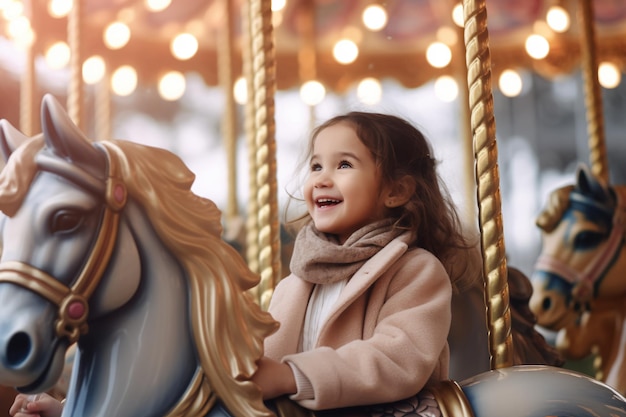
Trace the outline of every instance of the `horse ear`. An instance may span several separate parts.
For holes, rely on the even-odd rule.
[[[10,123],[6,119],[0,120],[0,153],[5,163],[11,154],[22,144],[30,138],[23,134]]]
[[[89,172],[97,176],[102,176],[106,169],[106,158],[104,154],[93,146],[92,142],[85,136],[71,119],[61,104],[51,94],[46,94],[43,98],[41,110],[42,127],[44,138],[47,148],[60,157],[71,160],[75,164],[80,166]]]
[[[597,179],[589,170],[585,164],[580,164],[577,170],[577,174],[576,189],[584,195],[591,196],[596,200],[604,203],[611,204],[614,200],[609,188]]]

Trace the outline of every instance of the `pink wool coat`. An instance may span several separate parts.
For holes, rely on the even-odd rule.
[[[281,281],[276,288],[268,310],[281,324],[279,330],[265,341],[265,354],[272,359],[290,361],[311,381],[315,399],[298,401],[302,406],[314,410],[391,402],[412,396],[430,382],[448,378],[449,352],[447,338],[451,321],[451,282],[443,266],[431,253],[421,249],[409,249],[401,237],[395,239],[365,263],[352,277],[342,292],[337,303],[322,328],[315,349],[305,352],[297,353],[307,305],[313,285],[292,274]]]

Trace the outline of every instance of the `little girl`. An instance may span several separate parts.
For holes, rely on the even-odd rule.
[[[447,338],[450,326],[452,281],[443,264],[451,266],[451,257],[458,263],[471,246],[461,232],[457,214],[439,179],[430,147],[423,135],[407,121],[391,115],[354,112],[329,120],[314,130],[309,147],[310,169],[303,188],[309,221],[297,235],[290,266],[291,274],[278,283],[268,309],[282,325],[265,343],[265,355],[254,378],[267,399],[287,394],[305,408],[316,410],[394,402],[413,396],[428,384],[448,378],[449,352]]]
[[[297,236],[290,266],[292,274],[281,281],[275,290],[269,310],[281,324],[279,330],[265,341],[265,354],[253,379],[268,399],[288,394],[303,407],[316,410],[394,402],[415,396],[425,385],[448,378],[449,351],[447,341],[451,318],[451,297],[453,282],[443,265],[464,274],[463,254],[471,247],[462,236],[457,215],[439,180],[429,145],[423,135],[407,121],[391,115],[354,112],[329,120],[314,131],[309,148],[310,171],[304,185],[304,197],[310,219]],[[59,416],[61,405],[48,396],[27,405],[26,396],[19,394],[9,413],[13,416],[40,415],[44,417]]]

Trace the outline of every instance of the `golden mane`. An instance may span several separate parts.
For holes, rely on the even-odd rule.
[[[151,221],[154,228],[164,244],[180,262],[187,275],[190,291],[192,328],[197,352],[204,374],[201,395],[207,397],[214,393],[234,416],[241,417],[274,416],[264,405],[260,391],[249,379],[256,370],[256,360],[263,356],[263,339],[276,330],[278,324],[244,292],[258,283],[259,277],[252,273],[236,250],[221,239],[222,228],[220,211],[212,201],[195,195],[190,189],[195,177],[178,157],[167,151],[126,141],[101,142],[117,161],[130,198],[137,202]],[[37,171],[35,155],[43,146],[42,136],[26,142],[15,151],[0,174],[0,209],[9,217],[19,209]]]
[[[256,370],[256,360],[263,356],[263,339],[276,330],[278,324],[244,292],[258,283],[259,277],[252,273],[236,250],[221,239],[221,213],[212,201],[195,195],[190,189],[195,176],[178,157],[162,149],[143,146],[125,141],[110,141],[117,146],[107,146],[113,158],[117,158],[130,197],[140,204],[163,242],[179,260],[187,274],[191,293],[192,326],[199,358],[210,387],[233,414],[239,417],[272,416],[263,403],[260,391],[249,379]]]
[[[547,203],[544,209],[539,214],[536,220],[536,225],[545,232],[551,232],[558,223],[562,217],[569,204],[569,196],[574,187],[575,186],[569,185],[557,189],[551,192]]]
[[[31,183],[37,171],[37,166],[35,162],[35,156],[38,151],[42,149],[44,143],[43,136],[37,136],[17,148],[8,160],[5,167],[0,174],[0,210],[6,215],[10,217],[14,215],[21,205],[29,189]]]

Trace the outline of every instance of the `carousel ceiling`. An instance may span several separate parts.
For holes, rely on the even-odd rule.
[[[274,14],[274,30],[277,82],[278,89],[286,89],[312,78],[322,82],[329,90],[342,91],[357,81],[367,77],[395,79],[407,87],[418,86],[440,75],[458,75],[464,71],[463,32],[453,21],[452,10],[458,2],[450,0],[287,0],[284,8]],[[81,0],[78,43],[84,59],[96,54],[102,56],[110,70],[127,64],[135,68],[140,83],[152,83],[169,70],[198,72],[210,86],[218,84],[218,69],[223,56],[219,53],[225,39],[220,35],[228,19],[226,0],[173,1],[162,11],[149,11],[144,0]],[[578,0],[486,0],[493,72],[497,74],[505,69],[527,68],[548,77],[574,70],[580,64],[581,32],[576,16]],[[626,66],[626,0],[593,0],[598,60],[612,62],[623,71]],[[43,54],[55,42],[68,40],[68,17],[52,17],[49,11],[50,0],[30,0],[22,12],[29,19],[35,38],[33,50],[36,55]],[[242,23],[241,0],[230,0],[232,40],[230,59],[236,76],[242,72]],[[188,59],[176,59],[169,50],[172,40],[181,33],[193,34],[198,42],[198,51]],[[121,48],[112,49],[104,44],[103,33],[112,22],[124,22],[130,30],[130,38]],[[387,24],[379,31],[365,29],[362,20],[363,10],[370,4],[382,5],[388,14]],[[561,34],[550,29],[546,23],[546,15],[550,7],[559,5],[570,13],[571,22],[570,28]],[[427,62],[426,51],[434,41],[449,45],[452,55],[450,63],[438,69]],[[331,52],[339,39],[351,39],[358,47],[358,58],[349,64],[338,63]],[[540,34],[550,43],[549,55],[541,59],[531,58],[525,49],[526,41],[531,34]],[[1,19],[0,33],[11,40],[10,18]],[[0,4],[22,3],[17,0],[4,0]]]

